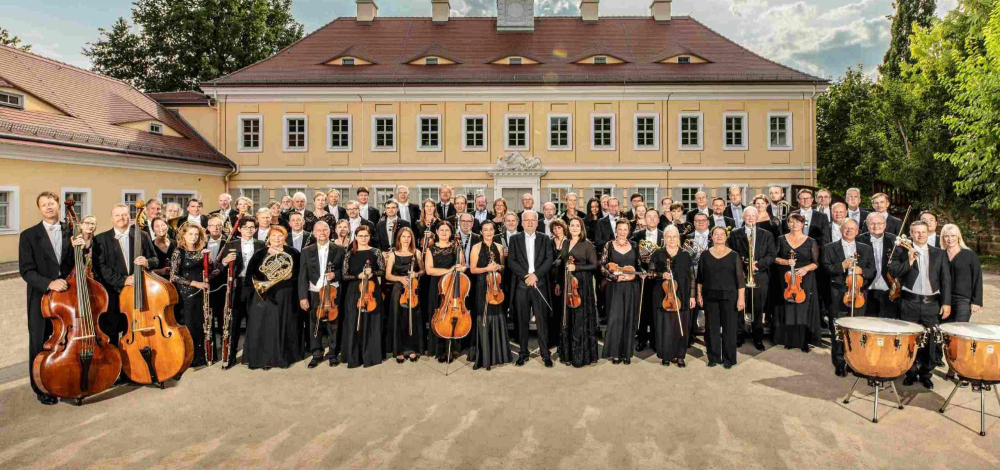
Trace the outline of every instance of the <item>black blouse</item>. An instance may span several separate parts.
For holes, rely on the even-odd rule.
[[[731,300],[738,298],[738,289],[745,288],[745,279],[740,256],[733,250],[721,258],[717,258],[707,249],[700,257],[697,274],[697,283],[702,286],[702,292],[703,298]]]
[[[952,295],[961,297],[966,299],[970,299],[971,304],[983,306],[983,279],[981,267],[977,254],[973,251],[963,247],[950,262],[952,286]]]
[[[676,254],[672,258],[665,248],[661,248],[652,254],[650,258],[650,272],[657,274],[657,281],[662,284],[662,274],[668,271],[668,259],[670,262],[670,270],[677,284],[677,290],[678,300],[682,310],[688,310],[689,299],[695,295],[695,285],[693,275],[693,264],[690,254],[679,248]],[[662,298],[662,291],[658,291],[657,299]]]

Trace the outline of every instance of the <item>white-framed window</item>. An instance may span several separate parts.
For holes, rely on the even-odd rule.
[[[296,193],[301,192],[307,196],[307,203],[309,199],[309,195],[307,192],[307,186],[299,185],[286,185],[281,188],[283,193],[279,195],[278,199],[286,195],[292,198]]]
[[[384,212],[386,202],[387,202],[394,197],[395,186],[373,186],[374,205],[381,211]]]
[[[442,147],[441,140],[442,140],[441,129],[441,115],[417,115],[417,122],[418,142],[417,151],[441,151]]]
[[[616,130],[615,120],[616,118],[614,114],[591,114],[591,128],[592,132],[591,145],[591,150],[614,150],[616,146],[615,144]]]
[[[648,185],[638,185],[635,189],[635,193],[640,194],[643,198],[645,205],[649,208],[658,208],[658,201],[657,197],[658,193],[658,186],[650,184]]]
[[[308,150],[307,141],[308,115],[283,115],[284,122],[283,131],[284,152],[304,152]]]
[[[747,135],[748,137],[747,128],[748,120],[747,113],[743,112],[728,112],[723,114],[723,150],[748,150]]]
[[[509,58],[509,65],[522,65],[523,61],[521,57],[513,57]]]
[[[351,66],[355,65],[355,58],[351,57],[352,58],[343,58],[341,64],[347,66]]]
[[[679,187],[679,201],[675,201],[684,204],[684,211],[687,212],[693,210],[697,207],[696,198],[697,193],[702,190],[702,185],[688,185]]]
[[[196,198],[196,191],[184,190],[177,190],[165,189],[158,192],[158,197],[162,202],[165,205],[169,203],[176,203],[180,205],[183,211],[187,207],[188,203],[191,199]]]
[[[703,114],[698,112],[679,113],[678,126],[678,140],[679,150],[703,150]]]
[[[601,65],[606,65],[608,62],[608,58],[605,56],[598,56],[594,57],[594,64]]]
[[[163,135],[163,125],[159,123],[151,122],[149,125],[149,131],[151,134],[158,135]]]
[[[24,109],[24,95],[10,92],[6,91],[0,91],[0,106],[9,107],[17,109]]]
[[[767,114],[768,128],[768,150],[792,150],[793,147],[792,142],[792,112],[770,112]]]
[[[19,233],[19,186],[0,186],[0,235],[13,234]]]
[[[396,115],[372,115],[372,147],[373,151],[396,151]]]
[[[566,202],[565,202],[567,194],[572,191],[571,185],[551,185],[546,188],[546,195],[547,197],[546,202],[552,202],[556,207],[556,213],[557,215],[565,212],[566,208]]]
[[[482,151],[488,149],[488,119],[487,115],[463,115],[462,151]]]
[[[634,150],[640,151],[643,150],[659,150],[659,114],[653,113],[637,113],[634,117]]]
[[[438,195],[439,185],[422,185],[418,187],[420,200],[417,204],[421,206],[422,211],[422,205],[424,200],[430,199],[436,202],[438,201]]]
[[[596,185],[591,187],[592,193],[592,197],[599,199],[604,195],[614,196],[614,192],[615,186],[604,186]]]
[[[352,150],[352,115],[332,114],[327,116],[327,147],[328,151],[343,152],[348,152]]]
[[[505,137],[504,150],[528,150],[530,145],[529,115],[525,114],[505,115],[504,133]]]
[[[548,130],[548,150],[572,150],[572,115],[568,114],[551,114],[547,116],[549,121]]]
[[[138,210],[136,206],[137,205],[137,201],[145,199],[145,190],[140,190],[124,189],[122,192],[122,203],[129,205],[130,215],[133,219],[137,216]]]
[[[64,203],[71,197],[74,201],[74,209],[77,215],[81,220],[85,216],[92,213],[91,209],[92,193],[90,188],[76,188],[64,187],[61,191],[61,201]],[[60,214],[65,219],[65,204],[60,205]]]
[[[239,133],[238,142],[238,152],[262,152],[263,121],[261,115],[240,115],[238,118]]]
[[[455,195],[454,193],[453,198],[460,195],[465,197],[467,202],[466,209],[466,213],[474,214],[475,210],[475,198],[480,194],[485,194],[487,188],[486,185],[467,185],[469,186],[464,186],[454,189]],[[487,198],[487,209],[492,209],[489,205],[489,198]]]
[[[240,197],[247,197],[252,201],[253,209],[254,211],[264,206],[263,190],[262,186],[239,186],[239,191]]]

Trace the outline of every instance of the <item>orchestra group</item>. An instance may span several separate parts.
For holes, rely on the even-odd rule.
[[[243,362],[251,369],[286,368],[307,357],[310,370],[321,364],[371,367],[388,360],[403,364],[427,355],[444,364],[465,354],[476,370],[507,364],[524,365],[530,358],[529,335],[534,324],[539,355],[545,367],[553,367],[553,358],[579,368],[607,358],[613,364],[630,364],[636,353],[651,348],[662,365],[682,367],[697,334],[703,334],[709,367],[737,365],[737,348],[746,341],[762,352],[766,341],[805,352],[820,342],[822,328],[830,328],[834,374],[847,376],[844,347],[833,332],[835,319],[846,316],[868,316],[906,320],[925,326],[970,319],[983,305],[983,281],[977,254],[968,249],[956,224],[943,224],[928,210],[911,221],[890,215],[889,196],[878,192],[864,209],[859,189],[847,189],[843,202],[834,202],[829,190],[800,189],[791,204],[778,185],[745,204],[741,186],[729,188],[726,200],[697,192],[692,210],[666,196],[656,203],[633,193],[627,202],[608,195],[584,201],[572,192],[558,205],[548,201],[538,210],[531,192],[516,201],[492,200],[479,193],[472,202],[442,185],[437,198],[411,202],[409,188],[401,185],[380,211],[363,186],[346,202],[338,191],[315,192],[310,203],[302,192],[257,208],[251,199],[220,194],[217,209],[207,214],[203,202],[192,198],[185,207],[152,199],[133,207],[121,203],[111,208],[112,229],[98,234],[95,215],[62,221],[60,196],[46,191],[36,198],[42,221],[20,234],[19,271],[27,284],[30,382],[41,403],[54,404],[59,394],[41,382],[45,361],[35,357],[68,343],[51,337],[75,334],[100,347],[122,347],[122,371],[117,383],[164,381],[152,338],[172,323],[189,333],[175,335],[187,368],[208,365],[221,355],[225,370]],[[90,294],[70,296],[66,303],[98,320],[90,327],[66,328],[53,319],[53,297],[88,284]],[[931,370],[942,365],[940,347],[932,341],[922,348],[903,384],[931,386]],[[169,305],[144,324],[138,312],[159,306],[158,294]],[[103,289],[107,294],[101,313],[87,299]],[[108,363],[95,360],[91,345],[83,371]],[[126,356],[126,347],[137,347],[140,355]],[[82,389],[93,391],[94,384],[83,378]]]

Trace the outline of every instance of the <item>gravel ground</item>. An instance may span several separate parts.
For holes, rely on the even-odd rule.
[[[872,398],[863,383],[851,404],[840,403],[854,381],[833,376],[825,347],[808,354],[773,347],[760,354],[748,346],[740,350],[739,365],[730,371],[707,368],[702,348],[694,350],[687,369],[662,368],[653,357],[626,366],[603,362],[580,370],[561,366],[546,370],[537,358],[523,368],[505,366],[488,373],[454,364],[451,377],[444,377],[444,366],[425,359],[416,364],[387,363],[368,369],[327,368],[306,369],[304,361],[287,370],[251,371],[243,367],[224,372],[219,365],[191,371],[165,390],[124,386],[89,399],[83,407],[38,405],[26,381],[24,284],[18,279],[0,282],[0,331],[10,340],[0,343],[0,468],[349,468],[486,468],[795,468],[956,468],[1000,468],[1000,405],[987,395],[987,438],[979,437],[979,394],[961,389],[945,415],[937,411],[953,387],[937,375],[935,390],[900,386],[905,411],[882,405],[879,424],[871,424]],[[987,277],[986,308],[975,320],[1000,324],[1000,275]]]

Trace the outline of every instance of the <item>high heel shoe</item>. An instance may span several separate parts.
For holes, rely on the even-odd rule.
[[[613,358],[612,361],[612,363],[617,365],[618,364],[621,362],[620,359],[616,358]]]
[[[677,366],[680,368],[685,368],[686,366],[684,359],[678,359],[677,362]]]
[[[403,364],[405,361],[406,360],[402,357],[398,357],[397,356],[396,361],[399,364]]]
[[[410,362],[417,362],[419,358],[417,357],[419,356],[412,355],[414,356],[410,356],[409,359]]]
[[[623,361],[624,364],[626,365],[630,365],[631,363],[631,358],[625,358]]]

